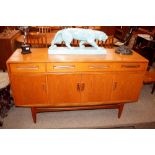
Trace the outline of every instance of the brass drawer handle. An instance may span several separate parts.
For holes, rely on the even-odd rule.
[[[72,69],[76,67],[73,65],[63,65],[61,66],[53,66],[54,69]]]
[[[93,65],[88,67],[91,69],[106,69],[111,67],[107,65],[106,65]]]
[[[139,68],[141,66],[139,65],[121,65],[121,67],[128,68]]]
[[[77,83],[77,91],[83,91],[85,88],[85,83]]]
[[[117,82],[114,82],[113,89],[114,91],[117,87]]]
[[[16,69],[20,70],[24,70],[22,69],[27,70],[38,70],[39,68],[39,66],[17,66]]]

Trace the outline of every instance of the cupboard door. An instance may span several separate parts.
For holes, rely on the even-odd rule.
[[[48,89],[49,103],[53,106],[72,106],[77,105],[77,103],[81,102],[81,98],[79,88],[79,84],[81,79],[81,75],[79,74],[66,74],[68,73],[63,74],[59,73],[61,74],[51,74],[47,75]]]
[[[18,107],[18,105],[31,106],[38,106],[42,105],[43,106],[47,104],[47,96],[46,81],[46,77],[45,75],[27,74],[13,74],[11,78],[12,82],[13,95],[15,100],[15,103]]]
[[[134,101],[138,100],[138,96],[139,96],[143,81],[144,73],[134,72],[127,72],[129,73],[125,72],[127,73],[117,73],[119,74],[115,75],[113,85],[113,89],[112,93],[111,100],[117,102],[125,102]]]
[[[98,102],[104,103],[108,103],[110,101],[110,97],[112,89],[113,75],[112,73],[105,72],[103,73],[91,73],[83,74],[82,77],[82,85],[81,98],[82,102],[89,104],[93,103],[93,105],[96,104],[100,103]]]

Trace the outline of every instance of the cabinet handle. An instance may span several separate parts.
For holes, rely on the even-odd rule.
[[[117,82],[114,82],[113,90],[115,90],[117,87]]]
[[[53,66],[54,69],[72,69],[76,67],[73,65],[64,65],[62,66]]]
[[[110,68],[110,66],[104,65],[106,66],[102,65],[103,66],[97,65],[93,65],[88,67],[91,69],[105,69]]]
[[[128,68],[139,68],[141,66],[139,65],[121,65],[121,67]]]
[[[77,90],[79,91],[83,91],[85,87],[85,84],[83,83],[77,83]]]
[[[17,66],[16,69],[20,70],[24,70],[22,69],[27,70],[38,70],[39,68],[39,66]]]
[[[77,91],[78,91],[82,90],[80,88],[80,83],[77,83]]]

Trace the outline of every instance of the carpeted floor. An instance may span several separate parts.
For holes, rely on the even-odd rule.
[[[53,112],[41,113],[37,114],[37,122],[38,123],[34,124],[31,117],[31,112],[29,108],[24,108],[14,107],[9,110],[8,115],[3,121],[3,126],[1,127],[0,128],[14,128],[18,129],[25,128],[31,128],[29,129],[38,128],[45,129],[50,128],[54,129],[55,127],[56,129],[63,128],[71,128],[76,129],[74,128],[90,129],[88,128],[96,129],[115,128],[113,129],[122,128],[127,128],[131,129],[138,128],[155,128],[155,93],[153,94],[150,93],[152,88],[152,84],[148,84],[150,85],[144,85],[138,102],[130,103],[125,104],[124,109],[122,115],[120,119],[117,118],[117,110],[115,109],[108,109],[90,110],[68,111],[57,112]]]
[[[155,129],[155,120],[154,122],[150,122],[140,123],[134,124],[126,125],[118,126],[120,125],[116,126],[112,126],[103,128],[104,129]]]

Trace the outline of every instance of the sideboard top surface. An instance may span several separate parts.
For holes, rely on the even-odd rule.
[[[7,63],[21,63],[40,62],[143,62],[148,63],[148,60],[146,59],[142,56],[135,52],[134,51],[132,55],[125,55],[117,54],[116,55],[114,47],[113,49],[105,49],[107,50],[107,54],[105,55],[59,55],[53,54],[55,55],[50,54],[49,56],[48,52],[48,48],[31,48],[31,52],[33,53],[27,54],[21,54],[21,49],[17,49],[7,61]]]

